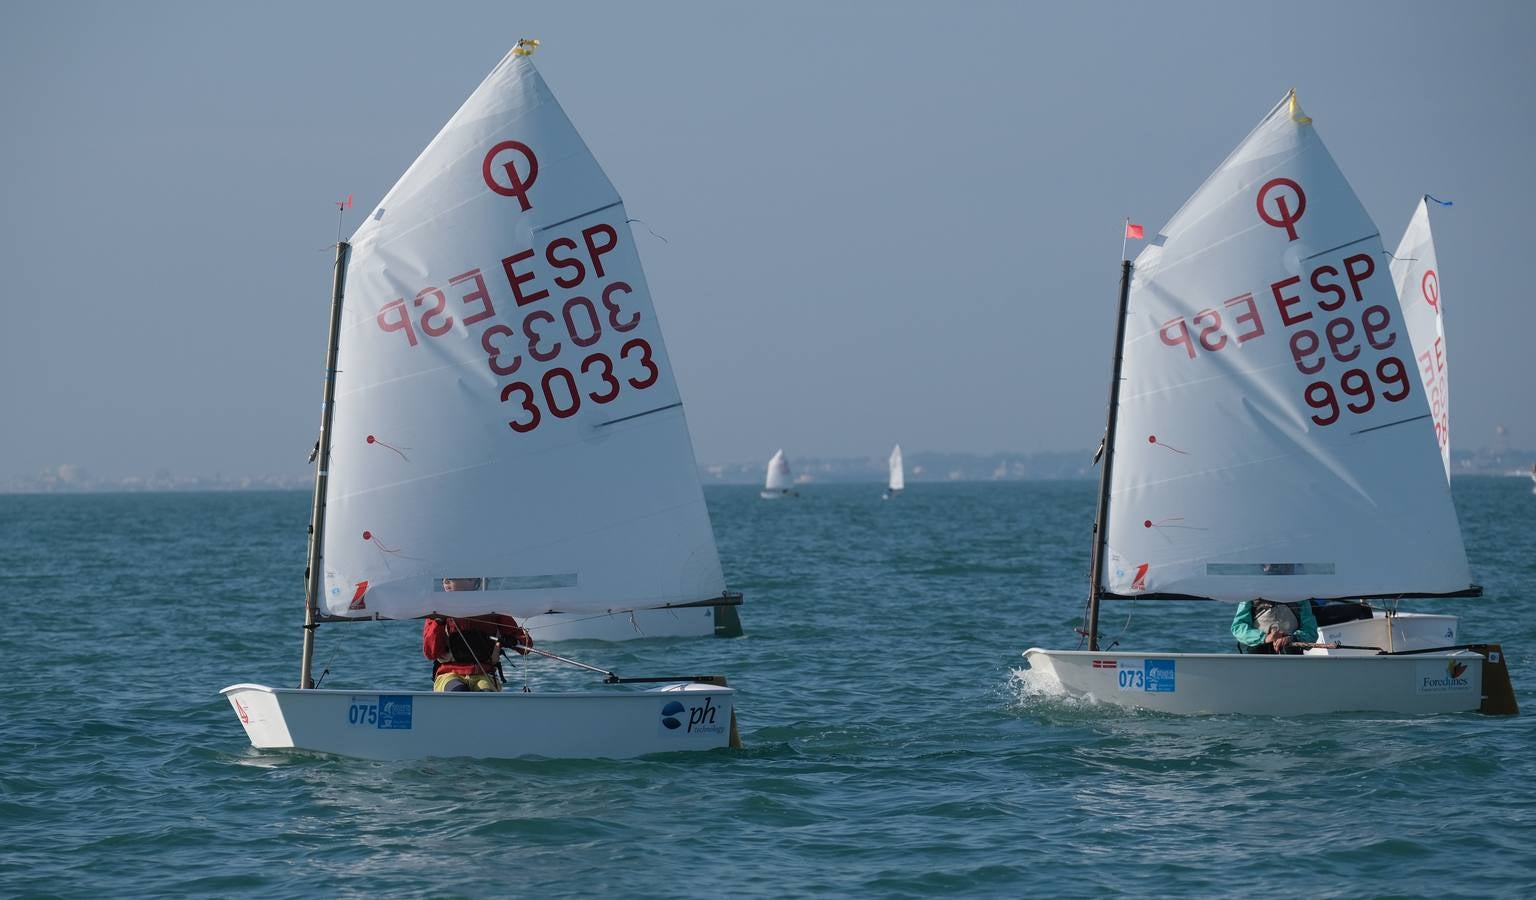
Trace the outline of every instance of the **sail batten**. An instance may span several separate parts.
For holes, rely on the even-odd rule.
[[[720,597],[726,592],[681,400],[622,200],[526,55],[513,52],[501,61],[407,170],[354,235],[340,344],[322,609],[329,618],[404,618],[432,614],[599,612],[678,605]]]
[[[1472,588],[1456,515],[1439,464],[1426,394],[1416,375],[1405,317],[1390,280],[1378,230],[1289,93],[1190,198],[1137,259],[1130,290],[1109,499],[1106,564],[1100,576],[1098,596],[1229,600],[1463,595]]]

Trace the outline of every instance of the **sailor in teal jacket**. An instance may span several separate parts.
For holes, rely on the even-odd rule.
[[[1239,604],[1231,626],[1231,633],[1238,643],[1240,652],[1258,654],[1299,654],[1303,651],[1294,644],[1316,642],[1318,635],[1317,626],[1310,599],[1294,605],[1257,598]]]

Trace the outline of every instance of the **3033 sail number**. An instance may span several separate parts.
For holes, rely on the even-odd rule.
[[[622,375],[615,370],[615,363],[606,353],[594,353],[584,357],[578,368],[588,386],[595,381],[600,390],[583,390],[576,375],[568,368],[558,366],[547,369],[538,380],[538,389],[526,382],[511,382],[503,387],[500,396],[501,402],[514,404],[524,413],[506,424],[519,434],[534,431],[543,420],[545,411],[559,420],[575,415],[580,409],[584,398],[601,405],[617,399],[624,383],[637,390],[647,389],[657,382],[660,372],[653,358],[650,344],[642,338],[633,338],[622,345],[618,358],[630,369],[639,369],[635,375]]]
[[[537,309],[523,316],[521,328],[526,341],[520,340],[515,330],[505,323],[492,324],[481,335],[481,347],[487,355],[488,368],[497,375],[508,376],[519,372],[524,356],[511,347],[524,342],[526,355],[539,362],[549,362],[559,356],[565,344],[553,335],[559,334],[555,312]],[[559,309],[565,336],[578,348],[590,347],[601,340],[605,321],[612,331],[620,334],[631,331],[639,325],[641,317],[637,310],[623,311],[615,296],[633,292],[629,284],[618,280],[606,286],[600,297],[603,312],[586,296],[572,296]]]

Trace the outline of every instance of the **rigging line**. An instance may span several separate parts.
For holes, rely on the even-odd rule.
[[[1420,420],[1431,418],[1431,414],[1425,414],[1405,419],[1352,432],[1350,436],[1354,436]]]
[[[578,214],[557,222],[534,229],[535,233],[546,231],[568,223],[623,204],[621,199],[612,203]]]
[[[603,612],[582,616],[575,614],[559,613],[563,616],[569,616],[569,618],[562,618],[559,623],[551,623],[526,629],[531,633],[536,630],[552,627],[556,624],[566,624],[573,625],[605,618],[622,613],[627,613],[633,619],[636,609],[621,610],[617,609],[610,612]]]
[[[631,415],[599,423],[593,427],[598,428],[627,421],[641,417],[679,407],[683,405],[681,401]]]
[[[331,670],[331,666],[340,647],[334,649],[323,668],[319,678],[315,682],[314,689],[319,689],[325,678]]]
[[[1081,615],[1082,627],[1075,629],[1079,636],[1079,642],[1076,649],[1080,651],[1084,649],[1084,642],[1089,639],[1088,627],[1090,615],[1089,608],[1091,604],[1091,599],[1085,602],[1084,612]]]
[[[1483,646],[1478,644],[1456,644],[1446,646],[1404,650],[1383,650],[1380,655],[1393,656],[1405,656],[1464,650],[1478,652],[1476,648]]]
[[[1135,606],[1135,600],[1134,597],[1130,604],[1130,609],[1128,612],[1126,620],[1119,635],[1112,641],[1107,649],[1112,651],[1118,644],[1120,639],[1127,634],[1133,618]]]
[[[1310,260],[1326,254],[1331,253],[1368,240],[1379,237],[1379,231],[1363,237],[1350,241],[1305,257],[1304,260]]]
[[[655,231],[645,222],[637,218],[626,218],[626,224],[635,223],[639,223],[646,227],[651,234],[661,240],[665,243],[670,244],[669,240]]]
[[[495,680],[499,688],[505,681],[500,668],[500,660],[494,652],[492,660],[488,663],[482,661],[460,628],[455,627],[447,632],[450,643],[456,635],[475,665],[483,670]],[[467,621],[471,621],[485,624],[500,625],[494,621],[475,617],[457,617]],[[499,629],[495,641],[496,645],[500,647],[500,634]],[[443,628],[448,629],[446,617],[443,621]]]
[[[514,649],[522,651],[523,650],[557,661],[569,664],[579,668],[600,674],[615,682],[620,678],[615,672],[607,670],[549,652],[536,647],[527,646],[519,644]]]
[[[523,623],[523,627],[531,633],[558,625],[570,625],[607,618],[622,614],[628,615],[637,632],[644,635],[644,631],[638,625],[635,619],[635,614],[640,611],[663,611],[672,612],[675,616],[678,610],[741,605],[739,595],[736,595],[736,602],[715,602],[727,600],[728,596],[684,603],[669,603],[658,606],[644,606],[613,608],[606,611],[595,611],[587,614],[567,613],[552,609],[535,615],[546,615],[557,614],[562,616],[560,622],[530,627]]]

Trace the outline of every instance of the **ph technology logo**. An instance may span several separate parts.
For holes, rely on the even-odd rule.
[[[729,716],[720,716],[722,707],[716,705],[711,697],[705,696],[702,701],[687,704],[675,699],[666,703],[661,712],[661,725],[669,732],[681,732],[687,734],[723,734],[725,727],[724,723]]]

